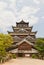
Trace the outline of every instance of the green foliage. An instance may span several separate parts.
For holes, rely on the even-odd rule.
[[[13,40],[11,36],[7,34],[0,34],[0,45],[1,45],[6,48],[9,48],[7,47],[11,46],[11,45],[13,41]]]
[[[37,39],[35,47],[39,50],[37,51],[43,52],[44,50],[44,40],[40,39]]]
[[[0,59],[3,59],[4,56],[5,58],[7,54],[6,49],[7,48],[11,46],[13,41],[12,37],[10,35],[6,34],[0,34]]]
[[[12,37],[9,35],[5,35],[5,39],[4,43],[6,48],[10,47],[13,41]]]
[[[38,59],[36,58],[38,58],[36,54],[32,54],[32,58]]]
[[[14,55],[13,53],[12,56],[15,60],[16,56],[15,53]]]
[[[44,56],[44,39],[38,38],[36,42],[35,47],[38,51],[41,56],[42,60]]]

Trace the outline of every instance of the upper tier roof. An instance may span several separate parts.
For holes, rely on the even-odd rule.
[[[21,29],[21,28],[13,26],[12,25],[13,30],[17,29]],[[32,31],[33,26],[29,27],[25,27],[24,29],[31,29]]]
[[[22,20],[20,22],[16,22],[17,24],[21,24],[19,23],[23,24],[26,23],[24,24],[29,24],[29,22],[26,22]]]
[[[33,26],[29,27],[31,26],[28,26],[29,22],[26,22],[22,20],[23,21],[17,22],[15,23],[17,24],[15,28],[15,26],[12,26],[13,32],[10,32],[8,31],[9,34],[14,36],[15,35],[25,35],[36,36],[34,35],[38,32],[34,31],[36,32],[32,32],[32,30]],[[25,23],[26,23],[26,24],[25,25]]]

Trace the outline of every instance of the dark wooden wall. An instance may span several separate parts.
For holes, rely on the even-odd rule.
[[[25,42],[24,42],[18,46],[18,50],[31,50],[32,46]]]

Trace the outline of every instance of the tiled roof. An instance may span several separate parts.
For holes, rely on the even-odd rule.
[[[17,36],[14,36],[13,39],[15,41],[21,41],[21,38]]]
[[[18,23],[22,23],[20,24],[24,23],[28,23],[29,25],[29,22],[26,22],[22,20],[19,22],[15,22]]]
[[[26,42],[31,45],[35,45],[34,44],[25,39],[24,39],[18,43],[17,44],[19,45],[23,43],[24,42]]]
[[[29,36],[28,37],[27,35],[26,40],[31,41],[35,41],[35,39],[33,37]]]
[[[8,52],[15,53],[38,53],[38,51],[32,48],[32,50],[18,50],[18,48],[14,49]]]

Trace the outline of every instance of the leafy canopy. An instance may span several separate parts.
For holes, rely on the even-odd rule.
[[[13,41],[12,37],[10,35],[6,34],[0,34],[0,56],[2,56],[6,55],[6,48],[10,47],[12,45]]]

